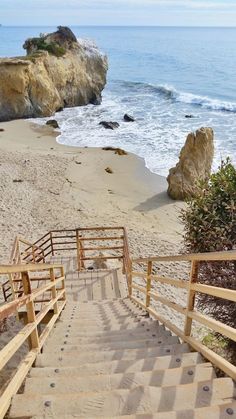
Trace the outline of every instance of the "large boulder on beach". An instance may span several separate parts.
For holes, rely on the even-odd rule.
[[[207,180],[210,174],[214,155],[214,131],[210,128],[200,128],[194,133],[188,134],[185,144],[180,152],[179,161],[175,167],[170,169],[167,179],[169,185],[168,188],[168,193],[171,198],[178,200],[184,200],[190,197],[195,196],[198,191],[198,186],[197,184],[199,180]]]
[[[108,66],[107,59],[91,41],[77,40],[72,31],[66,27],[59,27],[55,33],[43,35],[37,38],[32,38],[25,41],[24,47],[27,51],[26,57],[0,58],[0,121],[22,118],[50,116],[56,111],[64,108],[90,104],[101,104],[101,93],[106,83],[106,77]]]

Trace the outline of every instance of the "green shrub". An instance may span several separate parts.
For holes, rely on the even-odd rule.
[[[217,172],[212,174],[209,180],[200,184],[201,190],[198,195],[187,203],[187,208],[182,213],[182,219],[185,229],[185,237],[184,235],[185,247],[188,252],[202,252],[223,251],[236,249],[236,169],[228,158],[227,160],[222,162]],[[199,275],[199,282],[236,290],[236,261],[231,262],[205,262],[200,264]],[[236,327],[236,304],[227,300],[201,294],[200,295],[197,303],[198,307],[216,319],[222,321],[232,327]]]
[[[44,38],[42,37],[38,38],[34,38],[32,41],[38,50],[42,50],[47,51],[51,54],[56,56],[57,57],[62,57],[65,53],[66,52],[65,48],[54,42],[49,43],[45,42]]]

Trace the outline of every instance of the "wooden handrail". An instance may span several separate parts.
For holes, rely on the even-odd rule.
[[[157,262],[165,262],[188,261],[232,261],[236,260],[236,250],[233,250],[229,251],[223,251],[215,252],[203,253],[187,254],[168,256],[163,256],[139,258],[133,259],[133,263],[148,263],[148,261]]]
[[[24,306],[26,307],[27,316],[25,325],[5,346],[0,352],[0,371],[15,354],[22,345],[28,340],[29,344],[29,350],[18,367],[17,371],[8,384],[0,399],[0,417],[4,417],[10,405],[13,395],[16,394],[42,347],[66,303],[65,286],[65,279],[63,266],[58,264],[34,264],[28,265],[23,264],[14,266],[0,265],[0,275],[11,272],[17,273],[21,274],[25,294],[24,296],[4,305],[0,307],[0,321],[15,313]],[[45,272],[46,269],[49,273],[50,283],[31,291],[29,272]],[[41,307],[41,309],[36,315],[34,305],[37,297],[43,295],[47,290],[51,290],[51,299]],[[43,332],[39,336],[38,327],[47,314],[50,310],[54,310],[52,316]],[[59,269],[60,275],[57,279],[54,272]],[[61,282],[60,290],[55,287]]]
[[[232,262],[236,261],[236,250],[227,251],[170,256],[162,256],[133,259],[131,264],[145,264],[145,272],[140,272],[136,270],[131,272],[131,290],[129,294],[131,299],[141,307],[146,309],[151,315],[164,324],[173,332],[195,349],[202,353],[206,358],[234,379],[236,379],[236,367],[212,351],[192,336],[192,322],[193,320],[223,335],[236,342],[236,329],[212,318],[203,313],[195,311],[195,299],[197,293],[213,296],[230,301],[236,302],[236,290],[225,288],[212,286],[198,283],[198,274],[200,262],[225,261]],[[191,270],[189,280],[180,280],[153,274],[151,265],[155,262],[175,262],[178,261],[191,261]],[[158,293],[153,287],[153,282],[158,283],[188,290],[185,307],[172,301],[161,295],[161,291],[158,287]],[[172,310],[179,312],[186,319],[183,331],[174,324],[159,314],[152,305],[155,300]],[[143,293],[146,298],[146,304],[141,300],[138,294],[133,296],[133,290]],[[144,281],[145,286],[141,286],[139,282],[137,285],[134,281],[136,277]]]

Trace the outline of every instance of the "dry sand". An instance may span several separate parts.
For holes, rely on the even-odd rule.
[[[178,218],[180,210],[184,203],[172,201],[166,194],[167,184],[165,178],[152,173],[145,167],[144,160],[132,154],[120,156],[111,151],[107,151],[97,148],[78,148],[61,145],[56,142],[56,134],[50,127],[39,127],[27,121],[20,120],[0,124],[4,131],[0,133],[0,170],[1,176],[0,193],[1,197],[0,218],[1,222],[0,263],[8,262],[10,251],[14,236],[18,234],[32,240],[53,228],[67,228],[79,226],[118,225],[125,225],[128,230],[133,256],[172,253],[179,251],[181,244],[182,227]],[[112,174],[105,171],[108,166],[113,170]],[[13,182],[17,180],[22,182]]]
[[[14,236],[19,235],[31,241],[35,240],[51,229],[64,228],[72,228],[80,226],[109,226],[118,225],[127,227],[132,257],[171,254],[179,253],[182,248],[182,238],[183,228],[179,220],[179,213],[184,204],[172,201],[167,195],[167,181],[162,177],[151,173],[145,166],[144,160],[132,154],[120,156],[111,151],[106,151],[96,148],[77,148],[60,145],[56,141],[56,133],[49,127],[40,127],[27,121],[20,120],[0,124],[0,128],[5,129],[0,134],[0,172],[1,176],[0,189],[0,217],[1,229],[0,252],[0,263],[8,263]],[[182,264],[164,267],[163,272],[176,277],[185,277],[186,271]],[[169,287],[162,287],[163,292],[177,302],[182,303],[184,294],[181,290],[174,290]],[[9,331],[1,334],[0,342],[3,347],[20,326],[11,322]],[[176,316],[172,311],[161,307],[160,311],[180,326],[183,319]],[[112,168],[112,173],[105,172],[107,167]],[[8,366],[12,371],[14,364]]]

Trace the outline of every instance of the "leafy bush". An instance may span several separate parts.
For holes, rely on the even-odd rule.
[[[66,51],[65,48],[64,48],[55,42],[47,43],[43,37],[39,37],[41,38],[35,38],[32,40],[37,49],[40,50],[48,51],[51,54],[57,56],[55,57],[60,57],[64,55]]]
[[[194,198],[188,202],[187,209],[182,212],[182,218],[185,228],[185,246],[188,252],[200,252],[223,251],[236,249],[236,169],[228,158],[227,160],[222,162],[217,172],[211,175],[209,180],[200,183],[201,192]],[[199,272],[199,282],[236,290],[236,262],[201,262]],[[210,315],[219,320],[233,327],[236,327],[236,304],[227,300],[200,294],[198,301],[198,306]]]

